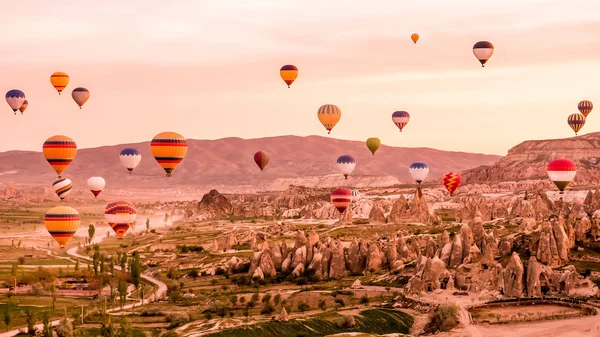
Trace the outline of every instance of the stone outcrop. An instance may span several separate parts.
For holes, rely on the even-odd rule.
[[[524,285],[524,281],[523,277],[525,269],[518,254],[514,251],[508,263],[505,268],[502,276],[503,278],[503,293],[506,297],[510,297],[521,298],[523,295]]]

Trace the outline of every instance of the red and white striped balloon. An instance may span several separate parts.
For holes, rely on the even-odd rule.
[[[344,213],[349,206],[353,199],[352,191],[348,189],[344,188],[335,188],[331,193],[330,197],[333,204],[340,213]]]
[[[547,172],[550,179],[557,187],[560,191],[560,194],[563,194],[565,189],[574,178],[576,174],[576,165],[569,159],[560,158],[551,161],[547,166]]]

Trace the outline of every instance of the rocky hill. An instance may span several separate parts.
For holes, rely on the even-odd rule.
[[[356,187],[387,186],[412,181],[407,168],[414,161],[425,161],[430,167],[429,181],[435,181],[448,171],[459,171],[492,163],[500,158],[500,156],[436,150],[428,148],[402,148],[382,145],[374,157],[366,147],[364,142],[341,140],[318,136],[300,137],[294,135],[255,139],[227,138],[215,140],[188,140],[189,150],[186,157],[170,178],[166,178],[164,172],[151,155],[149,142],[84,149],[79,150],[75,159],[63,175],[72,180],[74,185],[72,196],[89,193],[84,182],[91,176],[103,176],[106,181],[106,192],[142,189],[168,193],[175,190],[179,193],[204,193],[214,188],[226,193],[266,190],[276,191],[285,189],[291,184],[313,187],[329,187],[343,184]],[[0,154],[0,183],[5,184],[50,186],[57,176],[40,152],[26,151],[8,151]],[[142,154],[142,160],[131,176],[119,163],[119,152],[126,147],[137,148]],[[336,159],[343,154],[353,155],[357,162],[356,169],[346,182],[336,169]],[[270,162],[262,173],[253,161],[254,152],[262,150],[269,152]]]
[[[600,170],[597,165],[600,161],[600,131],[580,136],[564,139],[536,140],[526,141],[510,149],[505,157],[494,164],[475,168],[463,172],[463,181],[471,183],[486,182],[514,181],[532,179],[547,179],[546,167],[548,162],[556,158],[569,158],[577,165],[577,174],[572,185],[597,185],[600,181]]]

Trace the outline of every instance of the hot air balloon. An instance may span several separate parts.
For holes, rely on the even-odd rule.
[[[593,104],[591,101],[587,100],[584,100],[578,103],[578,109],[587,119],[587,117],[592,110],[593,108]]]
[[[25,99],[23,103],[19,109],[19,111],[20,111],[22,115],[23,113],[27,108],[28,106],[28,101],[26,100]]]
[[[284,65],[280,70],[280,75],[281,77],[288,86],[290,89],[290,85],[294,82],[298,75],[298,69],[296,66],[292,65]]]
[[[360,197],[360,192],[357,190],[351,190],[352,195],[353,199],[354,200],[358,200]]]
[[[95,197],[97,197],[105,187],[105,180],[101,177],[90,177],[87,182],[88,189],[92,192]]]
[[[416,44],[419,39],[419,35],[415,33],[416,34],[412,34],[411,36],[411,40]]]
[[[74,208],[66,206],[57,206],[59,207],[54,207],[48,210],[44,218],[44,223],[46,228],[50,234],[59,244],[62,249],[73,236],[79,227],[81,220],[79,213]]]
[[[381,142],[379,138],[368,138],[366,141],[366,145],[367,147],[372,153],[374,155],[376,151],[377,151],[381,144]]]
[[[410,120],[410,115],[408,112],[404,111],[397,111],[392,114],[392,119],[395,125],[399,128],[400,132],[402,132],[402,130]]]
[[[62,72],[56,72],[51,75],[50,79],[51,83],[58,92],[60,96],[60,94],[68,84],[69,82],[69,77],[66,73]]]
[[[561,158],[559,159],[555,159],[548,163],[547,168],[547,173],[550,179],[557,187],[560,191],[560,194],[563,194],[565,189],[574,178],[576,174],[576,165],[570,160]]]
[[[485,41],[478,41],[473,47],[473,52],[475,57],[479,60],[482,65],[483,68],[485,64],[493,54],[494,52],[494,47],[491,42]]]
[[[341,117],[341,110],[337,106],[328,104],[321,106],[318,110],[318,117],[323,126],[327,129],[329,135],[333,128],[339,121]]]
[[[127,201],[117,201],[108,204],[105,208],[105,218],[106,220],[114,231],[119,239],[122,239],[126,232],[136,220],[136,211],[135,206],[131,203]]]
[[[348,175],[353,171],[356,165],[356,161],[355,160],[352,156],[348,155],[341,155],[337,160],[337,166],[340,173],[344,175],[345,179],[347,179]]]
[[[21,90],[13,89],[11,90],[10,90],[6,93],[5,98],[8,104],[13,111],[16,116],[16,111],[19,110],[25,101],[26,98],[24,93]]]
[[[124,148],[120,153],[120,161],[123,166],[129,171],[129,174],[131,174],[133,170],[137,167],[141,160],[141,153],[137,150],[133,148]]]
[[[265,168],[268,163],[270,159],[268,153],[267,153],[264,151],[259,151],[255,153],[254,158],[255,163],[256,163],[261,170],[261,171]]]
[[[75,142],[69,137],[61,135],[57,135],[49,138],[43,143],[43,155],[58,175],[58,178],[61,178],[61,174],[64,172],[75,157],[77,152],[77,147]]]
[[[59,197],[62,200],[71,192],[72,188],[72,183],[70,179],[68,178],[60,178],[53,183],[52,186],[55,192]]]
[[[72,92],[72,97],[81,109],[84,104],[86,103],[90,96],[89,90],[85,88],[81,87],[77,87],[79,88],[75,88]]]
[[[420,185],[423,180],[427,177],[429,170],[428,166],[424,163],[420,162],[416,162],[411,164],[409,168],[409,172],[414,180]]]
[[[173,132],[162,132],[155,136],[151,143],[151,150],[153,155],[156,160],[165,171],[167,178],[171,176],[173,171],[187,155],[188,145],[186,139],[180,134]]]
[[[568,124],[572,129],[575,133],[575,136],[585,124],[586,120],[586,118],[583,114],[579,113],[574,113],[576,114],[571,114],[568,118]]]
[[[453,195],[461,183],[461,178],[459,174],[451,172],[449,172],[443,176],[442,181],[444,185],[450,194],[451,195]]]
[[[331,193],[330,198],[332,203],[341,214],[346,210],[352,201],[353,197],[352,196],[352,191],[348,189],[344,188],[335,188]]]

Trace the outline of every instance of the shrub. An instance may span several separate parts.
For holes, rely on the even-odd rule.
[[[142,310],[140,316],[144,317],[148,317],[165,316],[165,314],[158,309],[156,308],[150,308]]]
[[[171,313],[173,314],[169,314],[166,318],[166,321],[170,323],[169,329],[171,329],[180,326],[189,322],[189,318],[187,315],[180,313]]]
[[[429,323],[425,326],[424,331],[428,333],[435,333],[439,331],[445,332],[451,330],[456,327],[459,323],[458,315],[459,307],[453,304],[442,304],[437,307],[435,311],[430,314]]]
[[[272,314],[275,310],[275,309],[271,303],[267,303],[261,310],[260,313],[264,315],[268,315]]]
[[[360,302],[362,304],[368,304],[369,302],[369,298],[367,294],[366,294],[361,297]]]

